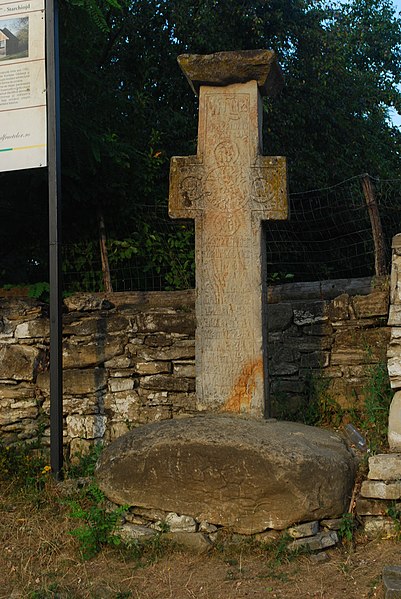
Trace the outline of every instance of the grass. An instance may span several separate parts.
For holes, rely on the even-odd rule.
[[[89,478],[87,485],[66,496],[63,485],[55,482],[48,472],[46,455],[31,447],[7,448],[3,446],[0,452],[0,545],[0,599],[18,598],[29,599],[122,599],[128,597],[139,599],[186,599],[193,596],[200,599],[245,598],[249,596],[265,596],[266,592],[288,598],[306,596],[322,586],[322,574],[316,575],[320,568],[332,568],[324,573],[324,580],[330,581],[325,594],[333,599],[344,596],[338,573],[338,563],[348,562],[348,569],[341,574],[345,582],[352,577],[358,581],[357,590],[361,597],[373,576],[378,577],[387,549],[382,547],[361,548],[361,561],[357,563],[357,549],[352,547],[352,560],[348,559],[345,546],[331,551],[332,560],[317,569],[311,569],[308,555],[288,550],[288,539],[283,535],[276,541],[263,545],[250,538],[226,535],[210,555],[198,557],[183,551],[164,540],[162,532],[143,543],[136,541],[127,544],[109,543],[107,538],[114,526],[114,515],[110,521],[104,497]],[[85,525],[95,536],[95,549],[89,542],[89,555],[84,555],[81,534],[70,534],[78,528]],[[73,471],[79,476],[88,474],[93,468],[93,459],[86,459]],[[397,547],[390,544],[387,555],[393,560]],[[355,597],[351,590],[347,596],[351,599]],[[29,460],[29,451],[34,451]],[[340,589],[335,593],[336,584]]]

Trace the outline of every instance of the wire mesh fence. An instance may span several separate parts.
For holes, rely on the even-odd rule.
[[[286,221],[266,221],[268,277],[269,283],[281,283],[287,281],[312,281],[370,276],[375,274],[375,246],[371,220],[362,184],[363,175],[349,179],[329,188],[289,193],[290,219]],[[167,212],[167,206],[147,205],[138,207],[138,214],[133,223],[106,223],[106,229],[119,232],[108,236],[107,245],[111,282],[114,291],[154,291],[166,289],[187,288],[194,286],[194,227],[192,222],[186,223],[170,219]],[[66,290],[103,290],[103,277],[98,239],[80,244],[67,244],[64,248],[64,286]],[[393,235],[400,232],[401,218],[401,179],[383,180],[370,178],[378,211],[382,225],[385,260],[389,267],[391,256],[391,242]]]

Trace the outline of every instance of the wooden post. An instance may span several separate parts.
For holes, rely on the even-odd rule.
[[[102,270],[104,290],[108,293],[113,291],[111,280],[110,270],[106,242],[106,232],[103,214],[100,210],[98,213],[99,239],[101,258]]]
[[[375,272],[376,276],[381,276],[387,274],[385,251],[385,246],[382,226],[373,186],[369,175],[365,174],[362,178],[362,187],[364,194],[370,220],[374,245],[375,259]]]

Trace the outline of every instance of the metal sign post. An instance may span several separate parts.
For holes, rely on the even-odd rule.
[[[58,11],[57,0],[46,0],[46,44],[47,81],[48,173],[49,211],[49,265],[50,299],[50,437],[51,465],[53,476],[57,479],[62,478],[63,458],[63,427],[62,364],[62,304],[61,281],[61,183],[60,116],[59,61],[58,24]]]

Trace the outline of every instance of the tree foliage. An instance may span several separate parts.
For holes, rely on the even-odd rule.
[[[393,126],[389,117],[391,107],[401,112],[401,23],[390,0],[349,0],[341,5],[318,0],[64,0],[60,7],[62,134],[63,239],[69,251],[64,263],[80,272],[83,281],[85,269],[91,270],[91,254],[96,253],[98,213],[102,213],[107,229],[112,261],[118,265],[126,248],[135,248],[145,269],[151,264],[158,263],[165,246],[167,263],[173,247],[184,256],[191,252],[191,229],[163,230],[153,218],[150,206],[167,211],[169,157],[196,152],[197,102],[175,61],[180,53],[207,53],[232,49],[271,48],[277,51],[287,84],[278,97],[265,103],[264,152],[288,156],[290,173],[290,192],[326,186],[363,172],[385,178],[400,178],[400,130]],[[47,279],[47,205],[46,172],[39,170],[0,174],[2,188],[8,190],[0,199],[3,217],[0,231],[5,249],[0,260],[0,283],[18,283]],[[177,264],[168,276],[176,283]]]

